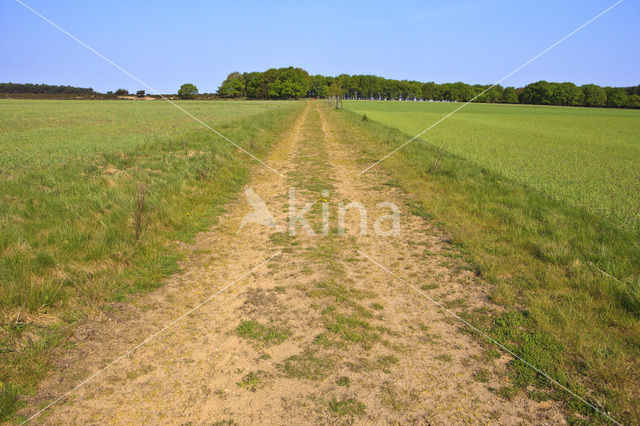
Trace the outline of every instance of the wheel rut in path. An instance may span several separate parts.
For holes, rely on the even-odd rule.
[[[232,421],[241,424],[288,423],[393,423],[442,424],[471,422],[530,423],[563,422],[563,416],[555,402],[535,402],[521,395],[508,402],[494,391],[509,385],[505,355],[495,359],[485,345],[461,330],[462,325],[358,253],[364,252],[457,313],[478,309],[496,310],[488,302],[486,285],[474,276],[442,232],[407,211],[407,195],[387,183],[388,179],[380,170],[361,176],[353,144],[366,142],[366,137],[318,102],[308,102],[299,119],[265,159],[285,176],[281,177],[263,168],[253,170],[249,187],[265,204],[282,230],[287,232],[290,188],[295,187],[297,213],[308,203],[314,203],[305,217],[316,235],[308,235],[298,222],[295,236],[258,223],[248,223],[238,232],[242,218],[253,210],[243,194],[231,204],[216,226],[198,236],[179,272],[155,292],[138,297],[133,304],[113,304],[75,330],[72,349],[57,349],[58,369],[47,377],[23,414],[35,413],[34,406],[53,400],[278,251],[276,257],[52,407],[38,421],[55,424],[84,423],[211,423]],[[401,209],[398,235],[378,236],[372,228],[376,219],[391,212],[377,205],[383,202],[393,202]],[[346,233],[341,234],[337,223],[339,203],[359,202],[367,209],[367,235],[360,235],[360,216],[354,207],[345,214]],[[322,217],[329,213],[327,233],[323,233]],[[389,230],[390,220],[381,223],[383,230]]]

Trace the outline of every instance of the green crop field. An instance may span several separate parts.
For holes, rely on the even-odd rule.
[[[630,186],[633,180],[621,170],[611,169],[621,155],[609,147],[626,148],[617,140],[627,140],[627,147],[633,143],[631,120],[618,119],[618,128],[602,118],[589,120],[588,116],[628,117],[635,111],[619,111],[487,105],[470,105],[466,115],[455,115],[427,137],[428,142],[448,140],[447,150],[423,141],[408,144],[367,173],[387,173],[392,177],[386,184],[401,188],[412,196],[411,212],[436,223],[467,256],[476,273],[492,283],[491,300],[507,310],[500,318],[491,318],[481,311],[469,313],[468,319],[497,340],[513,344],[516,353],[590,398],[629,418],[628,423],[638,423],[638,368],[640,293],[640,250],[637,233],[622,226],[631,222],[615,222],[611,216],[600,216],[597,203],[578,208],[579,199],[572,200],[562,186],[551,186],[553,176],[568,174],[587,161],[566,154],[560,146],[555,147],[556,157],[566,160],[543,163],[523,141],[543,140],[548,151],[553,140],[549,135],[564,135],[563,141],[567,146],[588,145],[589,131],[581,131],[572,139],[568,130],[581,127],[562,114],[575,114],[577,121],[602,138],[589,148],[600,153],[587,156],[593,181],[604,175],[618,175]],[[398,122],[412,129],[410,117],[419,118],[425,127],[456,106],[443,104],[348,102],[356,111],[338,111],[334,114],[352,125],[346,139],[366,156],[360,165],[364,169],[408,140],[408,130],[398,130]],[[528,388],[533,380],[529,370],[523,365],[513,365],[513,389]],[[522,136],[508,142],[502,133],[509,122]],[[471,160],[472,150],[464,151],[461,140],[475,140],[478,154]],[[632,187],[624,201],[637,209],[637,187]],[[508,153],[528,174],[519,172],[506,159]],[[607,186],[601,182],[588,182],[603,192]],[[637,163],[639,157],[627,154],[626,163]],[[525,165],[537,163],[538,183],[533,174],[536,169]],[[612,199],[608,206],[620,206],[623,201]],[[490,134],[501,148],[493,150]],[[491,163],[492,156],[502,159],[502,163]],[[544,123],[549,123],[551,131],[544,132]],[[492,123],[482,122],[483,113]],[[530,118],[542,114],[536,123]],[[580,192],[580,186],[576,184],[571,188]],[[637,165],[630,173],[639,174]]]
[[[106,153],[128,150],[155,138],[175,136],[200,126],[194,120],[165,101],[88,101],[20,100],[1,100],[0,108],[0,172],[12,175],[26,168],[45,167],[71,161],[90,161]],[[228,124],[230,120],[238,121],[269,110],[276,110],[291,104],[286,102],[246,102],[176,101],[174,102],[210,125]]]
[[[551,197],[606,217],[612,224],[640,233],[640,111],[631,110],[509,105],[470,104],[422,136],[422,141],[411,142],[417,144],[426,142],[433,145],[444,147],[447,151],[542,192]],[[459,103],[345,101],[345,108],[406,133],[407,140],[462,104]]]

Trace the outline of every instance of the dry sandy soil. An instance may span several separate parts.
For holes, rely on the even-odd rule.
[[[253,210],[242,193],[215,227],[199,235],[194,245],[183,247],[187,254],[181,270],[156,292],[140,296],[132,303],[111,304],[77,328],[70,347],[57,349],[58,367],[47,377],[21,414],[30,415],[78,385],[82,384],[32,421],[54,424],[140,423],[213,424],[265,424],[354,423],[358,424],[563,423],[565,418],[555,401],[535,402],[522,395],[506,401],[495,390],[509,385],[506,364],[510,359],[466,331],[463,324],[430,302],[431,297],[457,313],[478,309],[498,312],[487,299],[488,285],[475,276],[442,232],[408,211],[409,196],[393,186],[378,168],[358,177],[361,168],[352,145],[367,140],[320,103],[309,102],[293,127],[265,159],[285,176],[255,167],[249,186],[264,202],[283,231],[288,230],[289,188],[295,186],[298,213],[308,201],[315,204],[305,217],[317,235],[309,235],[298,222],[295,237],[261,224],[248,222],[238,231],[244,216]],[[384,201],[396,203],[401,213],[398,235],[380,236],[374,232],[373,223],[391,209],[375,206]],[[338,203],[358,202],[367,208],[367,235],[360,235],[358,211],[350,208],[346,215],[346,232],[342,235],[337,227]],[[323,235],[320,220],[324,211],[329,212],[330,224],[327,235]],[[370,260],[369,256],[421,291],[414,290]],[[381,226],[389,231],[390,219]]]

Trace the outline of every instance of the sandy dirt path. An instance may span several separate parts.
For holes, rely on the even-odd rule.
[[[298,222],[295,237],[259,223],[248,223],[238,232],[244,215],[253,211],[244,195],[230,205],[216,227],[199,235],[180,271],[158,290],[126,304],[112,304],[78,328],[69,347],[58,349],[58,367],[43,383],[22,414],[27,415],[61,395],[191,309],[199,308],[70,394],[33,421],[55,424],[139,423],[154,424],[266,424],[352,423],[356,424],[562,423],[564,417],[555,402],[535,402],[522,395],[509,401],[497,395],[496,390],[509,385],[505,364],[510,360],[463,331],[463,325],[441,311],[424,296],[407,287],[361,254],[365,253],[457,313],[475,309],[494,310],[487,298],[487,285],[473,275],[444,234],[408,211],[409,198],[392,185],[380,170],[360,176],[353,143],[366,143],[366,135],[347,125],[321,103],[309,102],[299,118],[266,160],[286,176],[281,177],[263,168],[255,168],[249,186],[264,202],[282,231],[287,231],[290,187],[295,187],[297,213],[309,202],[314,204],[305,217],[316,235],[309,235]],[[391,212],[381,202],[393,202],[401,211],[398,235],[376,235],[374,221]],[[367,212],[367,235],[360,235],[360,215],[354,207],[346,210],[344,235],[338,225],[338,204],[360,202]],[[321,225],[323,213],[330,218],[325,234]],[[381,222],[381,230],[390,231],[391,219]]]

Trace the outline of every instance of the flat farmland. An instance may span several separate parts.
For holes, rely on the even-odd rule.
[[[0,152],[0,170],[4,173],[15,174],[25,166],[29,168],[39,166],[54,166],[60,163],[79,160],[88,161],[106,153],[132,149],[137,146],[163,137],[173,137],[198,127],[194,120],[165,101],[101,101],[81,100],[70,102],[63,100],[3,100],[0,104]],[[192,114],[210,125],[221,125],[228,126],[230,121],[239,121],[270,110],[278,110],[292,104],[287,102],[249,102],[173,101],[176,105],[185,108]]]
[[[21,306],[45,310],[80,296],[86,303],[119,289],[128,292],[145,286],[173,268],[176,260],[160,248],[159,241],[186,237],[212,218],[220,205],[233,195],[246,176],[248,155],[220,138],[168,103],[161,101],[97,101],[3,100],[0,104],[0,230],[0,277],[3,283],[0,304],[11,309]],[[291,102],[193,102],[177,102],[202,120],[222,131],[238,145],[260,154],[277,135],[269,132],[280,127],[300,107]],[[137,202],[140,211],[138,224],[131,220]],[[126,279],[113,271],[133,273]],[[139,241],[144,233],[145,244]]]
[[[319,101],[185,101],[177,103],[238,144],[234,146],[163,101],[6,101],[0,101],[0,305],[0,418],[18,423],[41,413],[38,409],[116,359],[112,372],[85,382],[71,400],[62,399],[38,420],[69,424],[150,415],[150,423],[173,419],[251,423],[288,419],[291,423],[374,422],[378,420],[407,423],[429,419],[435,423],[554,423],[604,420],[606,412],[635,424],[640,412],[637,398],[639,362],[640,254],[631,222],[616,221],[626,208],[637,208],[632,184],[616,198],[600,197],[617,175],[630,185],[637,170],[633,137],[634,111],[472,105],[363,174],[359,173],[408,140],[414,128],[434,122],[460,104],[344,102],[351,111],[337,110]],[[396,235],[358,233],[363,218],[348,213],[346,234],[340,232],[339,206],[349,200],[363,203],[375,228],[381,205],[391,201],[402,213]],[[291,188],[296,189],[296,211],[312,205],[306,217],[314,232],[284,233],[262,223],[246,222],[256,211],[256,194],[279,225],[291,224]],[[589,183],[600,204],[570,192],[584,190],[577,177]],[[431,297],[465,322],[448,321]],[[513,353],[550,375],[555,383],[512,357]],[[503,346],[496,346],[460,324],[478,328]],[[269,164],[269,169],[242,151],[239,146]],[[586,396],[587,405],[564,390]],[[184,378],[195,384],[184,393]],[[331,227],[324,231],[325,210]],[[408,293],[403,280],[417,288]],[[614,167],[623,161],[629,172]]]
[[[426,143],[443,148],[447,151],[544,193],[554,199],[582,207],[595,214],[604,217],[617,226],[636,232],[640,230],[640,111],[631,110],[509,105],[470,104],[423,135],[417,143]],[[461,103],[346,101],[344,107],[370,119],[395,128],[406,134],[409,139],[461,105]]]

